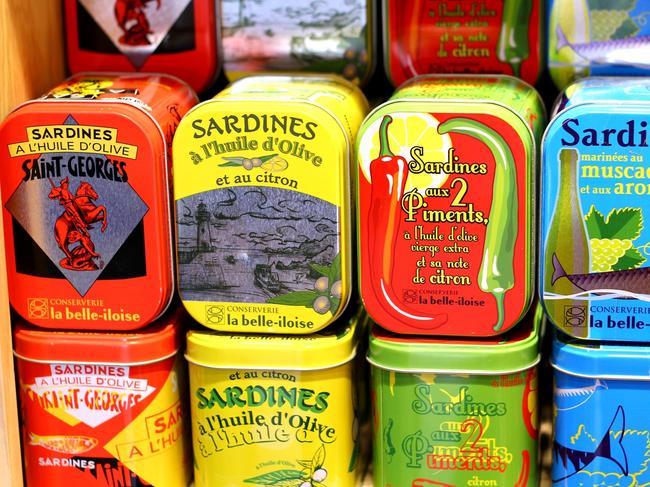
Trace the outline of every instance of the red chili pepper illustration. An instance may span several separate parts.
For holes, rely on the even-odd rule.
[[[405,307],[397,297],[392,288],[392,279],[401,213],[401,202],[409,172],[407,161],[402,157],[391,152],[388,139],[388,128],[393,118],[387,115],[382,120],[379,133],[380,141],[380,154],[370,164],[371,189],[368,225],[368,234],[376,237],[368,244],[371,265],[370,274],[379,302],[384,303],[385,311],[395,319],[400,320],[407,318],[420,322],[422,326],[412,326],[416,328],[431,329],[444,324],[447,320],[446,314],[424,316]]]

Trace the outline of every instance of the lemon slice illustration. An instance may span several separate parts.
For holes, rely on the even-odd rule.
[[[388,138],[391,152],[395,155],[402,156],[407,162],[412,160],[411,149],[416,146],[422,147],[423,151],[421,159],[426,162],[438,162],[445,161],[452,146],[450,135],[442,135],[437,132],[439,121],[431,115],[418,113],[395,113],[391,115],[393,121],[388,127]],[[364,177],[370,182],[370,163],[379,156],[380,148],[379,132],[382,117],[378,117],[365,131],[359,145],[358,161]],[[428,187],[440,187],[446,180],[448,176],[444,173],[434,174],[424,172],[417,174],[410,171],[406,184],[406,192],[416,188],[422,195]]]
[[[288,162],[280,156],[274,156],[274,157],[262,163],[260,167],[265,171],[272,172],[280,172],[286,170],[288,167]]]

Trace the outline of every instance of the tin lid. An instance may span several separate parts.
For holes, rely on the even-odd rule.
[[[304,335],[233,334],[213,331],[209,332],[192,330],[187,333],[186,359],[191,363],[209,368],[228,368],[299,370],[314,370],[330,368],[346,363],[355,356],[357,346],[367,327],[368,319],[366,314],[360,310],[347,321],[341,320],[333,326],[314,334]]]
[[[644,344],[608,342],[589,342],[572,338],[560,332],[556,331],[553,336],[551,359],[551,364],[556,370],[570,375],[589,378],[612,379],[626,379],[650,381],[650,347]]]
[[[538,305],[533,312],[529,312],[526,318],[506,335],[476,339],[451,339],[400,335],[384,330],[377,326],[373,327],[370,337],[368,360],[371,364],[380,368],[405,372],[468,373],[480,375],[512,373],[530,368],[538,363],[540,359],[539,343],[540,329],[543,323],[543,311]]]
[[[181,308],[167,314],[152,325],[142,330],[129,332],[54,331],[35,328],[25,322],[18,322],[14,331],[14,353],[17,358],[34,362],[49,362],[116,364],[126,364],[130,365],[145,364],[162,360],[176,354],[180,347],[180,332],[185,314]]]
[[[622,78],[601,76],[583,79],[575,82],[564,90],[555,107],[554,112],[578,105],[585,104],[606,104],[613,103],[617,105],[623,103],[627,106],[650,103],[650,78]]]

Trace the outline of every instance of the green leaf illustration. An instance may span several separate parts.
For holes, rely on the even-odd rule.
[[[297,460],[298,464],[306,468],[311,469],[312,465],[312,462],[308,460]]]
[[[266,155],[259,158],[262,162],[266,162],[279,154],[275,153],[274,154]]]
[[[333,313],[331,314],[335,314],[338,309],[340,305],[340,298],[330,297],[330,311]]]
[[[311,307],[314,301],[319,295],[319,294],[313,291],[296,291],[268,298],[266,302],[272,304],[278,304]]]
[[[330,270],[328,266],[325,266],[317,264],[312,263],[310,266],[314,271],[324,276],[329,276],[329,274]]]
[[[640,253],[638,249],[634,248],[629,248],[626,252],[612,267],[612,271],[617,271],[624,270],[635,269],[641,266],[647,259]]]
[[[316,470],[317,470],[323,466],[325,459],[325,450],[324,445],[321,445],[321,446],[315,453],[312,459],[312,463],[315,471]]]
[[[303,479],[302,471],[285,469],[271,472],[255,477],[243,480],[246,483],[261,485],[265,485],[287,487],[300,484],[295,481]]]
[[[233,161],[230,161],[226,162],[221,164],[220,163],[218,167],[241,167],[242,165],[241,163]]]
[[[643,228],[643,220],[640,208],[623,208],[619,209],[613,209],[608,216],[606,224],[607,234],[604,234],[602,238],[619,239],[626,239],[633,240],[638,238]]]
[[[604,238],[603,233],[605,232],[606,224],[605,220],[604,215],[597,210],[593,204],[585,218],[587,230],[590,239],[595,238],[599,239]]]
[[[636,23],[632,20],[628,18],[621,25],[612,35],[611,38],[613,40],[620,39],[624,39],[634,37],[640,30]]]
[[[334,258],[330,266],[328,276],[329,281],[330,285],[337,281],[341,279],[341,273],[340,252]]]

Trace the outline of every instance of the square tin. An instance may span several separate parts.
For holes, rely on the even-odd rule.
[[[179,351],[182,326],[186,315],[178,309],[144,330],[121,332],[58,331],[38,329],[23,322],[18,323],[14,332],[14,340],[22,419],[22,432],[26,485],[47,485],[52,487],[113,486],[135,487],[139,486],[178,487],[187,486],[191,479],[191,453],[187,404],[186,366]]]
[[[200,93],[213,83],[220,69],[220,58],[218,39],[217,7],[215,0],[117,0],[113,2],[102,0],[65,0],[64,5],[68,67],[72,73],[90,71],[131,72],[135,71],[167,73],[179,77]]]
[[[650,434],[650,420],[648,414],[648,404],[650,400],[649,376],[650,364],[650,350],[647,345],[638,343],[588,342],[572,338],[557,331],[553,340],[551,362],[554,369],[554,435],[552,449],[552,465],[551,478],[554,485],[562,487],[576,487],[588,485],[642,485],[650,482],[650,475],[647,468],[648,456],[648,438]]]
[[[537,366],[540,359],[539,343],[543,314],[539,307],[518,327],[499,337],[475,339],[401,336],[376,327],[371,332],[368,360],[371,364],[374,429],[373,452],[373,474],[375,486],[397,485],[414,487],[476,485],[537,486],[539,481],[538,455]]]
[[[630,0],[612,0],[608,1],[588,0],[550,0],[549,5],[549,17],[547,35],[547,59],[551,77],[559,89],[563,89],[577,79],[589,76],[647,76],[650,72],[650,62],[646,54],[650,46],[650,27],[648,6],[647,2]]]
[[[182,302],[194,318],[203,325],[222,331],[291,334],[313,333],[333,322],[347,306],[352,287],[352,234],[350,166],[353,137],[368,109],[365,97],[355,85],[334,75],[299,76],[255,76],[238,80],[214,98],[199,105],[184,117],[174,139],[174,183],[179,291]]]
[[[575,337],[605,341],[646,342],[650,341],[648,267],[650,235],[645,223],[649,210],[647,196],[650,192],[650,169],[648,163],[648,115],[650,108],[650,82],[643,78],[590,78],[575,83],[565,91],[556,108],[556,114],[546,130],[542,150],[542,191],[539,282],[540,298],[552,323],[564,332]]]
[[[543,2],[539,0],[485,0],[478,2],[455,0],[444,2],[433,0],[383,0],[384,30],[384,65],[389,79],[396,86],[417,75],[440,73],[458,74],[473,73],[507,74],[519,77],[532,84],[536,81],[541,70],[542,22],[544,15]]]
[[[360,310],[342,317],[336,325],[313,334],[301,336],[221,333],[212,331],[190,331],[187,335],[187,359],[189,363],[191,399],[192,431],[195,457],[195,486],[200,487],[221,487],[225,485],[264,485],[357,487],[367,462],[369,430],[365,432],[369,415],[366,367],[363,358],[363,338],[367,332],[367,316]]]
[[[375,60],[375,44],[374,0],[348,0],[344,2],[333,0],[296,0],[289,2],[282,0],[260,0],[245,2],[219,0],[221,11],[221,25],[225,75],[232,81],[254,73],[312,72],[337,74],[357,84],[365,84],[374,70]]]
[[[163,75],[128,74],[124,75],[88,74],[71,78],[42,97],[17,107],[0,126],[0,166],[6,260],[10,303],[23,318],[35,325],[52,328],[127,330],[144,326],[162,314],[171,300],[174,288],[168,156],[174,131],[184,113],[197,101],[190,87],[178,79]]]
[[[367,311],[378,325],[397,333],[457,336],[487,336],[499,334],[514,326],[525,314],[532,300],[535,263],[535,192],[537,145],[545,117],[542,101],[536,91],[519,79],[507,76],[422,76],[403,85],[390,100],[371,112],[362,125],[357,140],[358,235],[360,292]]]

